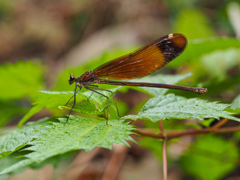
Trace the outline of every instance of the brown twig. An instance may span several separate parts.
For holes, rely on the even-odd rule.
[[[159,139],[163,139],[167,138],[168,140],[171,139],[176,138],[187,135],[196,135],[210,133],[229,133],[233,132],[240,131],[240,127],[239,126],[237,127],[228,127],[219,129],[215,129],[213,132],[211,128],[201,129],[188,130],[174,133],[168,134],[166,130],[165,133],[165,135],[152,133],[150,132],[145,132],[141,130],[134,130],[132,131],[138,134],[143,136],[155,138]]]
[[[163,162],[163,180],[167,180],[167,150],[165,149],[167,149],[166,145],[167,143],[167,139],[164,139],[162,148]]]
[[[164,136],[161,134],[156,134],[148,132],[146,132],[139,130],[132,130],[132,132],[136,133],[143,136],[155,138],[160,139],[164,139]]]
[[[137,120],[130,122],[131,125],[134,125],[139,121]]]
[[[165,134],[164,133],[163,123],[162,120],[159,120],[159,129],[161,134]]]
[[[218,122],[218,123],[211,127],[211,129],[213,132],[220,127],[227,123],[229,120],[228,118],[224,118],[224,119]]]
[[[166,147],[167,142],[167,138],[165,136],[163,124],[163,123],[161,120],[157,123],[159,123],[159,130],[160,132],[164,137],[162,148],[162,152],[163,164],[163,180],[167,180],[167,169],[168,171],[167,166],[167,145]]]

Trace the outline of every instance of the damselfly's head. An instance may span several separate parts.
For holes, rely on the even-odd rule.
[[[74,75],[70,75],[70,77],[68,81],[69,81],[69,85],[73,84],[74,83],[76,78],[75,77]]]

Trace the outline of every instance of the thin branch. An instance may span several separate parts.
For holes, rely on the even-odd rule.
[[[134,130],[132,131],[138,134],[146,137],[150,137],[159,139],[163,139],[167,138],[168,140],[171,139],[176,138],[187,135],[196,135],[210,133],[228,133],[240,131],[240,127],[238,126],[236,127],[227,127],[219,129],[217,129],[213,131],[212,130],[211,128],[201,129],[196,129],[183,131],[169,134],[165,130],[165,135],[161,134],[157,134],[149,132],[145,132],[141,130]]]
[[[167,141],[167,137],[166,139],[163,125],[163,121],[161,120],[157,123],[159,123],[159,130],[162,135],[163,133],[164,138],[165,137],[163,141],[162,150],[163,166],[163,180],[167,180],[167,170],[168,172],[167,165],[167,145],[166,147]]]
[[[159,120],[158,124],[159,122],[159,129],[161,134],[164,134],[163,121],[161,120]]]
[[[136,133],[143,136],[155,138],[160,139],[164,139],[164,136],[161,134],[156,134],[148,132],[146,132],[138,130],[132,130],[132,132]]]
[[[226,118],[222,120],[218,122],[218,123],[211,127],[211,130],[214,131],[228,122],[229,120],[230,119]]]
[[[166,138],[163,142],[162,150],[163,162],[163,180],[167,180],[167,151],[166,148],[167,150],[166,143],[167,145],[167,140]]]

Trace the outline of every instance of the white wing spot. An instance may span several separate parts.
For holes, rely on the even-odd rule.
[[[173,38],[173,34],[169,34],[168,37],[169,39]]]

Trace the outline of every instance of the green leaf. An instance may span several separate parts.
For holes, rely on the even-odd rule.
[[[161,163],[162,161],[162,143],[163,143],[160,139],[156,139],[147,137],[144,137],[139,140],[139,145],[142,147],[147,149],[153,153]],[[168,159],[169,161],[169,158]]]
[[[0,161],[1,165],[0,168],[0,172],[8,167],[13,164],[17,162],[19,160],[15,158],[14,159],[12,155],[10,155],[6,157]],[[5,180],[9,179],[6,177],[11,176],[7,174],[2,174],[4,175],[0,175],[0,180]],[[11,174],[12,176],[12,174],[21,172],[21,169],[20,169],[16,171],[11,173]]]
[[[19,122],[17,126],[18,126],[19,129],[30,117],[31,117],[35,114],[42,110],[43,108],[43,106],[33,106],[35,107],[31,108],[29,112],[23,116],[23,117]]]
[[[28,108],[22,105],[17,104],[19,103],[11,102],[1,102],[0,100],[0,116],[1,118],[0,123],[0,127],[1,127],[8,123],[9,121],[10,120],[14,118],[14,117],[18,117],[19,115],[23,115],[27,112]]]
[[[231,108],[236,109],[236,108],[240,108],[240,95],[239,95],[233,100]]]
[[[71,151],[76,150],[82,149],[88,151],[90,151],[97,146],[106,148],[111,149],[113,143],[117,144],[128,145],[126,141],[127,140],[133,141],[133,139],[129,136],[133,127],[126,122],[119,120],[109,120],[110,125],[106,125],[106,121],[97,119],[84,118],[77,116],[70,116],[68,123],[64,125],[66,118],[59,118],[60,123],[53,122],[52,125],[46,126],[36,133],[35,140],[27,143],[32,146],[25,149],[26,150],[34,151],[24,156],[27,158],[9,167],[1,172],[1,174],[10,172],[22,167],[29,165],[35,162],[39,163],[48,158]],[[20,138],[16,137],[13,139],[9,139],[8,143],[12,144],[15,138]],[[25,145],[25,142],[22,143]]]
[[[238,95],[233,101],[231,107],[231,109],[228,109],[228,111],[233,113],[236,114],[240,114],[240,95]]]
[[[9,100],[14,100],[22,98],[31,96],[43,86],[43,68],[39,63],[35,62],[24,62],[20,61],[15,64],[8,63],[5,65],[1,65],[0,68],[0,78],[1,76],[0,87],[1,91],[0,95],[0,99],[4,101]]]
[[[200,121],[200,124],[205,127],[209,128],[211,125],[211,123],[216,119],[211,118],[209,119],[207,119],[203,121]]]
[[[240,49],[226,49],[228,50],[216,51],[206,55],[202,56],[201,59],[202,67],[203,65],[205,72],[204,70],[205,75],[208,74],[208,77],[217,77],[218,79],[218,81],[220,81],[229,77],[229,74],[232,70],[231,69],[237,66],[239,66],[240,60]],[[202,69],[196,67],[194,72],[199,73],[197,72],[201,73]],[[232,77],[229,78],[233,78],[233,80],[235,79]]]
[[[47,91],[42,91],[38,92],[34,99],[33,103],[34,107],[21,119],[18,125],[19,127],[23,124],[32,116],[36,113],[45,108],[50,110],[55,109],[58,107],[62,107],[66,108],[71,109],[72,106],[71,103],[73,100],[73,92],[67,92]],[[80,91],[77,95],[76,105],[73,110],[84,114],[101,115],[103,115],[108,106],[107,99],[107,98],[103,96],[96,93],[91,94],[93,93],[91,91],[87,91],[82,93]],[[101,91],[101,93],[109,97],[110,101],[109,100],[109,105],[113,104],[112,103],[112,93],[105,91]],[[116,93],[119,88],[120,87],[113,89],[110,90],[115,94]],[[72,101],[68,103],[68,106],[63,106],[67,103],[70,97]],[[90,95],[92,97],[89,99]]]
[[[209,179],[214,180],[222,179],[226,175],[237,167],[239,156],[238,148],[232,141],[226,140],[222,138],[211,135],[207,135],[196,138],[198,139],[195,142],[191,144],[188,151],[181,157],[180,162],[182,166],[185,171],[196,178],[196,179],[209,180]]]
[[[150,120],[154,122],[161,120],[172,119],[197,119],[202,120],[205,118],[213,118],[220,119],[220,117],[228,118],[233,120],[240,121],[240,119],[232,116],[230,112],[224,111],[229,105],[225,104],[221,104],[216,102],[209,102],[205,100],[196,99],[196,98],[187,99],[183,97],[179,96],[175,96],[174,94],[167,94],[169,95],[155,97],[149,100],[144,106],[138,115],[129,115],[122,118],[125,119],[134,119],[132,120],[141,119]]]
[[[0,137],[0,159],[1,159],[18,150],[25,146],[31,141],[38,136],[38,132],[41,128],[41,126],[46,125],[49,120],[50,119],[43,119],[43,120],[33,123],[28,123],[27,125],[20,129],[17,129],[8,134],[1,136]]]
[[[227,75],[225,79],[220,81],[219,80],[217,77],[215,77],[211,79],[206,83],[206,87],[208,88],[208,92],[207,95],[211,97],[211,96],[215,96],[221,94],[225,92],[229,92],[230,91],[236,93],[236,88],[237,90],[239,85],[240,79],[240,72],[237,72],[237,74],[233,76],[231,76]]]
[[[21,119],[18,125],[18,127],[20,127],[32,116],[43,109],[43,108],[50,109],[56,109],[58,106],[66,104],[67,101],[72,97],[73,93],[74,92],[65,92],[47,91],[40,91],[39,93],[38,91],[33,99],[33,103],[34,107]],[[80,94],[76,97],[79,97],[83,99],[84,97]]]
[[[213,36],[216,34],[215,33],[209,22],[207,18],[201,11],[194,9],[184,9],[178,14],[176,22],[174,25],[174,32],[178,32],[182,33],[186,35],[188,39],[204,38]]]
[[[184,64],[188,61],[196,62],[196,58],[199,58],[214,51],[221,50],[226,50],[230,48],[234,48],[239,49],[240,47],[240,41],[239,39],[224,37],[212,37],[214,38],[198,39],[194,40],[190,40],[187,47],[184,52],[173,61],[170,64],[169,62],[169,67],[178,67]]]
[[[62,163],[69,162],[73,162],[75,157],[79,154],[79,150],[75,150],[77,151],[72,151],[62,154],[57,155],[52,157],[45,160],[40,163],[35,162],[35,163],[32,164],[28,167],[31,167],[33,169],[41,169],[46,166],[49,165],[53,166],[56,169],[60,164],[60,167]],[[12,162],[11,166],[13,164]]]
[[[39,169],[44,167],[48,165],[48,166],[50,165],[55,168],[59,166],[60,164],[65,162],[69,162],[73,161],[77,154],[79,154],[79,150],[75,150],[77,151],[72,151],[62,154],[54,156],[45,160],[40,163],[35,162],[35,163],[30,164],[26,164],[26,166],[22,166],[22,168],[16,168],[16,170],[15,171],[11,171],[11,173],[9,173],[9,175],[18,174],[26,170],[27,170],[27,168],[35,169]],[[17,164],[20,160],[22,160],[21,158],[28,153],[29,153],[29,151],[25,151],[19,150],[21,151],[17,151],[8,156],[4,158],[0,161],[1,165],[0,168],[0,172],[9,167],[13,165],[13,164]],[[5,175],[7,174],[4,174],[4,175],[0,175],[0,180],[2,180],[1,177]]]

